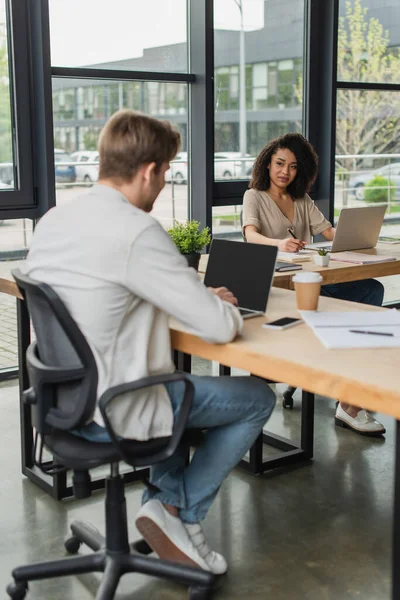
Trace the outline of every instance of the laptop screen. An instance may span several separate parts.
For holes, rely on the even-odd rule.
[[[240,307],[256,310],[265,311],[267,305],[268,297],[273,278],[277,253],[277,247],[242,242],[238,242],[218,239],[213,239],[204,281],[205,285],[209,287],[227,287],[238,299]]]

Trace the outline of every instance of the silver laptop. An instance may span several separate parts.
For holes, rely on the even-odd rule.
[[[376,246],[387,206],[385,205],[374,206],[350,208],[343,208],[340,213],[333,242],[326,242],[310,244],[305,247],[310,249],[321,248],[329,249],[330,251],[335,252],[373,248]]]
[[[238,299],[240,313],[244,319],[264,315],[274,275],[277,252],[277,247],[264,245],[219,239],[214,238],[211,244],[209,258],[204,280],[206,286],[217,288],[225,285]]]

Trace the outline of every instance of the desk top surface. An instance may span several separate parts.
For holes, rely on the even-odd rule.
[[[375,410],[400,418],[400,378],[398,372],[400,361],[400,348],[388,349],[373,349],[329,350],[324,347],[309,328],[304,324],[282,331],[269,330],[261,327],[265,317],[246,320],[241,336],[233,342],[225,345],[209,344],[193,335],[186,333],[180,324],[175,322],[171,324],[171,337],[173,348],[197,356],[229,366],[236,367],[273,380],[282,382],[368,409]],[[267,311],[268,320],[274,320],[284,316],[299,316],[296,309],[294,292],[282,289],[272,288]],[[356,303],[320,297],[320,309],[328,311],[385,310]],[[20,298],[16,284],[9,279],[0,278],[0,291]]]
[[[171,324],[171,332],[172,344],[175,349],[229,366],[236,367],[278,382],[282,382],[368,409],[380,411],[400,418],[400,377],[398,371],[400,363],[400,348],[388,349],[353,349],[329,350],[324,347],[308,326],[304,324],[282,331],[269,330],[261,327],[264,317],[246,320],[241,336],[231,343],[224,345],[209,344],[192,335],[185,332],[180,324],[175,322]],[[298,316],[296,308],[294,291],[272,288],[267,311],[268,321],[287,316]],[[320,309],[330,311],[385,310],[355,303],[321,297],[320,302]]]

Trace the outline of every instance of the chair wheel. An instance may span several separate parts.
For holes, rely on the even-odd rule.
[[[79,550],[82,543],[77,537],[73,536],[66,538],[64,542],[64,546],[66,550],[69,554],[76,554]]]
[[[189,600],[207,600],[212,597],[211,596],[211,591],[209,588],[201,587],[190,587],[189,590]]]
[[[283,408],[288,409],[293,409],[294,402],[292,397],[285,397],[285,394],[283,397],[282,404]]]
[[[24,600],[28,590],[28,584],[25,582],[16,582],[14,581],[7,586],[7,590],[6,590],[8,594],[12,600]]]

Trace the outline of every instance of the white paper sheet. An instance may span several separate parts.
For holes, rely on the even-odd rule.
[[[400,347],[400,314],[396,309],[384,311],[362,311],[344,312],[300,311],[302,318],[313,330],[318,339],[328,348],[381,348]],[[351,332],[352,329],[394,334],[390,336],[385,336],[355,333]]]

